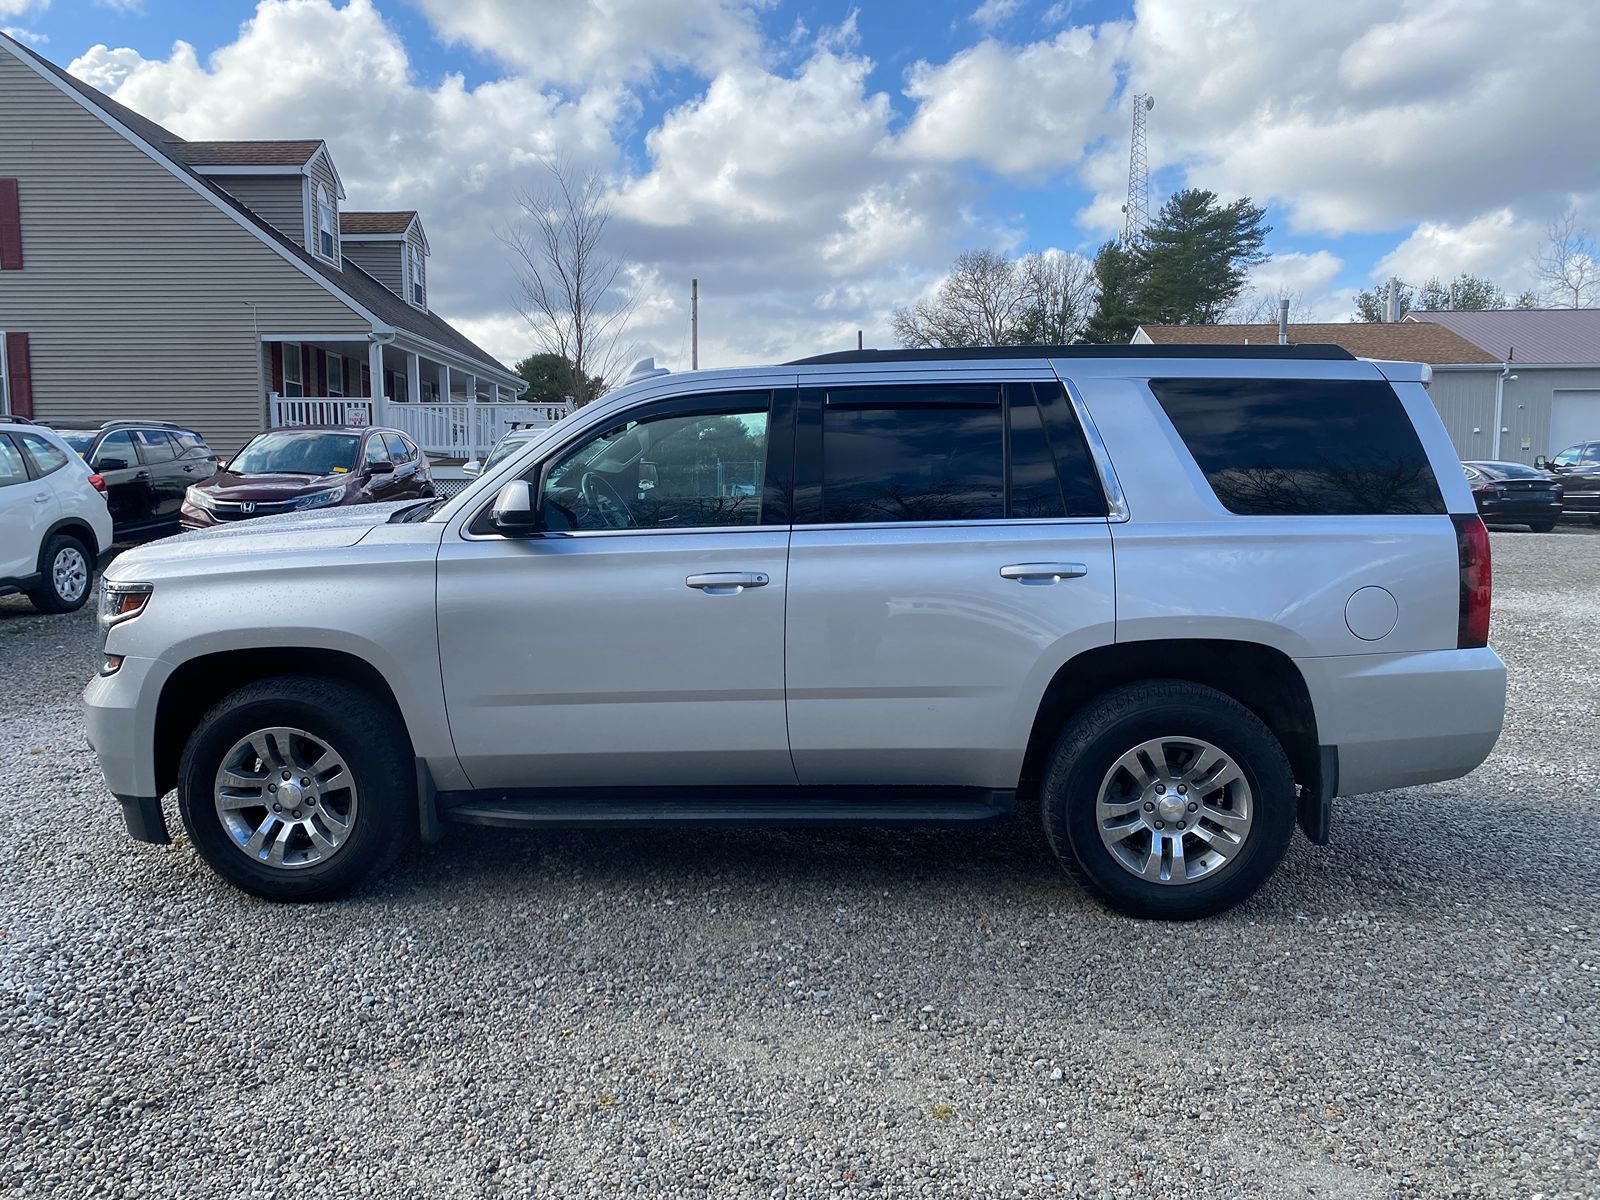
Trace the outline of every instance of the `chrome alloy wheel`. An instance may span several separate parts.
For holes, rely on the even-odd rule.
[[[1103,843],[1123,869],[1146,880],[1171,886],[1192,883],[1223,868],[1238,855],[1249,835],[1253,818],[1253,795],[1241,769],[1226,753],[1200,739],[1174,736],[1147,740],[1119,757],[1104,778],[1096,801],[1096,825]]]
[[[344,759],[321,739],[305,731],[286,727],[272,727],[251,733],[234,744],[223,758],[214,784],[214,804],[220,822],[236,847],[256,862],[272,867],[294,870],[324,863],[346,845],[357,815],[358,795],[353,774]]]
[[[64,603],[76,603],[84,594],[89,584],[89,567],[83,552],[76,546],[68,545],[59,550],[52,560],[51,569],[51,580],[57,595]]]

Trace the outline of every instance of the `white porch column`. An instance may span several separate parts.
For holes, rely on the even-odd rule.
[[[387,424],[387,397],[385,393],[383,367],[382,344],[372,341],[369,345],[369,362],[370,388],[374,409],[373,422],[380,425]]]
[[[467,379],[467,421],[471,451],[471,457],[476,458],[480,457],[478,451],[479,436],[477,402],[478,381],[476,375],[468,374]]]
[[[407,399],[411,404],[421,404],[420,356],[415,353],[407,353]]]
[[[450,443],[451,453],[455,450],[452,432],[454,423],[452,402],[450,370],[448,364],[440,363],[438,369],[438,377],[437,381],[440,402],[444,405],[443,411],[443,433]]]

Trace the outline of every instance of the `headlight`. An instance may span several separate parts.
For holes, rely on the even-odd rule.
[[[153,591],[153,585],[146,583],[127,583],[102,580],[99,620],[103,626],[108,627],[137,616],[145,609]]]
[[[197,486],[191,486],[186,489],[185,496],[185,502],[195,507],[208,511],[213,509],[212,497]]]
[[[296,510],[314,509],[337,503],[343,496],[345,492],[345,486],[341,485],[336,487],[326,489],[308,494],[297,499],[293,505]]]

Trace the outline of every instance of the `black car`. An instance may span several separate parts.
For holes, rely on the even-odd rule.
[[[1600,441],[1590,441],[1571,445],[1549,460],[1540,457],[1535,460],[1535,465],[1546,470],[1563,485],[1565,496],[1565,510],[1568,515],[1579,513],[1588,514],[1594,522],[1600,523]]]
[[[1526,524],[1536,532],[1553,531],[1563,512],[1563,486],[1546,471],[1514,462],[1475,461],[1463,463],[1463,469],[1468,480],[1479,512],[1486,523]]]
[[[159,536],[179,531],[180,511],[187,487],[209,480],[219,470],[219,459],[198,434],[180,426],[165,422],[118,420],[93,428],[56,427],[57,432],[103,479],[116,539]]]

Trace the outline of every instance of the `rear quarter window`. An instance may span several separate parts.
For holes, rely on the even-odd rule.
[[[1328,515],[1441,514],[1447,511],[1433,469],[1400,400],[1387,382],[1376,380],[1151,379],[1150,388],[1225,509],[1239,515]]]

